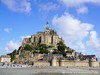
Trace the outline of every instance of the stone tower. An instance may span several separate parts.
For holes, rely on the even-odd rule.
[[[95,67],[99,66],[99,62],[97,61],[95,60],[97,59],[93,59],[89,60],[89,66],[91,67]]]
[[[51,62],[51,66],[57,66],[57,58],[55,57],[53,57]]]
[[[48,31],[50,31],[49,26],[49,25],[48,21],[47,21],[45,30]]]

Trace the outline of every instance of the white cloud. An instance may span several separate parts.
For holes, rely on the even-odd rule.
[[[24,12],[29,13],[31,10],[31,2],[30,4],[29,0],[1,0],[1,2],[5,4],[10,10],[17,12]]]
[[[12,28],[4,28],[4,31],[8,33],[12,31]]]
[[[100,5],[100,0],[58,0],[59,2],[63,4],[63,5],[67,7],[71,7],[72,9],[72,7],[76,8],[78,13],[87,13],[88,12],[88,8],[87,4],[91,4]]]
[[[9,52],[13,51],[14,50],[19,48],[20,44],[21,43],[16,41],[10,40],[12,41],[9,41],[4,49],[5,50]]]
[[[82,5],[84,5],[88,3],[96,4],[100,4],[100,0],[58,0],[61,2],[66,6],[69,7],[78,7]]]
[[[87,40],[87,45],[91,47],[92,48],[97,49],[95,50],[100,50],[100,39],[99,39],[96,31],[91,31],[90,34],[90,38],[88,42]]]
[[[47,13],[52,10],[57,10],[59,8],[58,5],[53,3],[54,2],[48,2],[50,3],[40,4],[39,5],[39,11],[42,11]]]
[[[96,51],[96,55],[99,59],[99,63],[100,61],[100,51]]]
[[[80,15],[80,13],[84,13],[83,14],[88,12],[88,8],[84,6],[77,8],[77,11]]]
[[[79,20],[74,17],[70,14],[68,13],[63,14],[65,15],[59,16],[61,17],[55,16],[53,19],[53,25],[56,27],[57,31],[60,35],[61,36],[62,36],[65,41],[66,44],[71,47],[81,52],[85,52],[85,44],[83,42],[84,39],[88,37],[89,33],[93,28],[93,25],[88,23],[83,23]]]

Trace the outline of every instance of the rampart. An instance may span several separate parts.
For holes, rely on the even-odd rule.
[[[86,61],[88,60],[83,61],[71,60],[62,60],[58,61],[55,59],[53,59],[51,63],[52,65],[50,66],[70,66],[83,67],[96,67],[100,66],[98,61]]]
[[[50,66],[50,62],[44,61],[36,61],[35,63],[34,61],[34,66]]]

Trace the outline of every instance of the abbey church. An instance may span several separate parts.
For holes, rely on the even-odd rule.
[[[40,44],[45,44],[49,46],[53,46],[56,47],[58,42],[61,41],[63,41],[61,37],[60,39],[56,31],[53,30],[49,28],[49,25],[47,21],[46,25],[45,30],[44,32],[36,32],[38,33],[33,35],[29,38],[24,38],[23,43],[22,41],[22,45],[27,44],[33,44],[31,45],[35,46],[39,43]]]

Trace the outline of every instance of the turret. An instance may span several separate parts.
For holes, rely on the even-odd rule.
[[[47,20],[46,24],[46,28],[44,29],[49,30],[49,24]]]
[[[51,62],[51,66],[57,66],[56,61],[57,63],[57,58],[55,57],[53,57]]]
[[[49,25],[48,21],[47,21],[45,29],[45,34],[49,34],[50,32]]]
[[[93,59],[89,60],[89,66],[91,67],[95,67],[99,66],[99,62],[97,61],[95,60],[97,59],[91,58]]]

